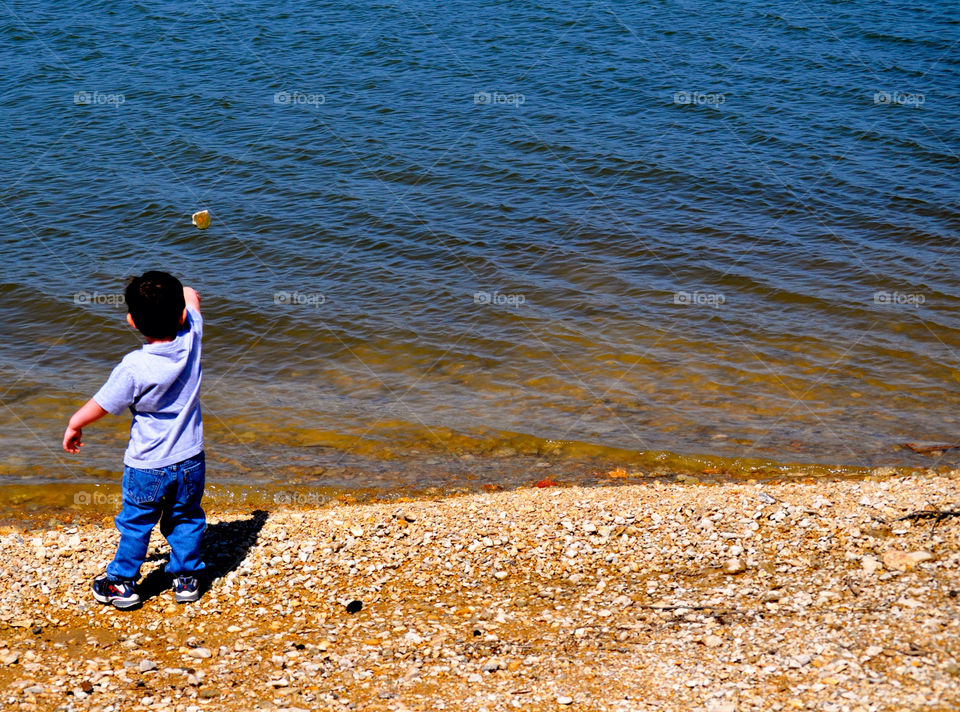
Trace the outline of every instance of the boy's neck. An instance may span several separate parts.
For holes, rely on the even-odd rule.
[[[157,339],[145,336],[146,343],[148,344],[165,343],[169,343],[175,340],[173,338],[165,339]]]

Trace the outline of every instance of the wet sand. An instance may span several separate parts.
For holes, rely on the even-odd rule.
[[[390,503],[330,505],[312,509],[273,507],[243,514],[210,511],[205,555],[216,574],[200,603],[176,605],[162,571],[167,546],[156,532],[140,588],[144,603],[139,610],[123,612],[93,602],[88,583],[112,557],[117,537],[109,519],[31,531],[9,525],[0,536],[0,697],[5,708],[31,710],[246,710],[250,709],[467,710],[831,710],[956,709],[960,704],[960,517],[901,519],[911,513],[960,510],[960,472],[917,476],[711,485],[657,482],[596,487],[547,487]]]

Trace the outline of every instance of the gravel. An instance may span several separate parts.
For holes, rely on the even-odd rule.
[[[273,510],[266,515],[210,514],[208,559],[219,573],[198,603],[179,606],[158,571],[169,551],[158,532],[151,541],[140,610],[120,611],[93,602],[88,585],[110,560],[118,538],[111,526],[91,524],[27,531],[7,526],[0,534],[0,708],[31,710],[392,710],[555,710],[558,705],[585,710],[693,710],[721,712],[814,709],[836,712],[960,708],[960,518],[900,520],[912,511],[958,509],[960,472],[921,476],[704,485],[668,483],[588,488],[548,487],[416,501]],[[362,609],[348,615],[345,604],[362,600]]]

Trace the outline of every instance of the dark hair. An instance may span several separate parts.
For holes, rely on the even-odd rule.
[[[125,299],[128,310],[139,331],[146,337],[156,339],[172,339],[177,335],[185,305],[182,283],[175,277],[163,271],[147,271],[142,276],[129,278],[125,291]]]

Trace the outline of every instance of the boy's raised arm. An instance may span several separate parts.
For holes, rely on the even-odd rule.
[[[200,299],[196,290],[190,287],[184,287],[183,290],[184,298],[186,306],[193,309],[198,312],[200,312]]]

